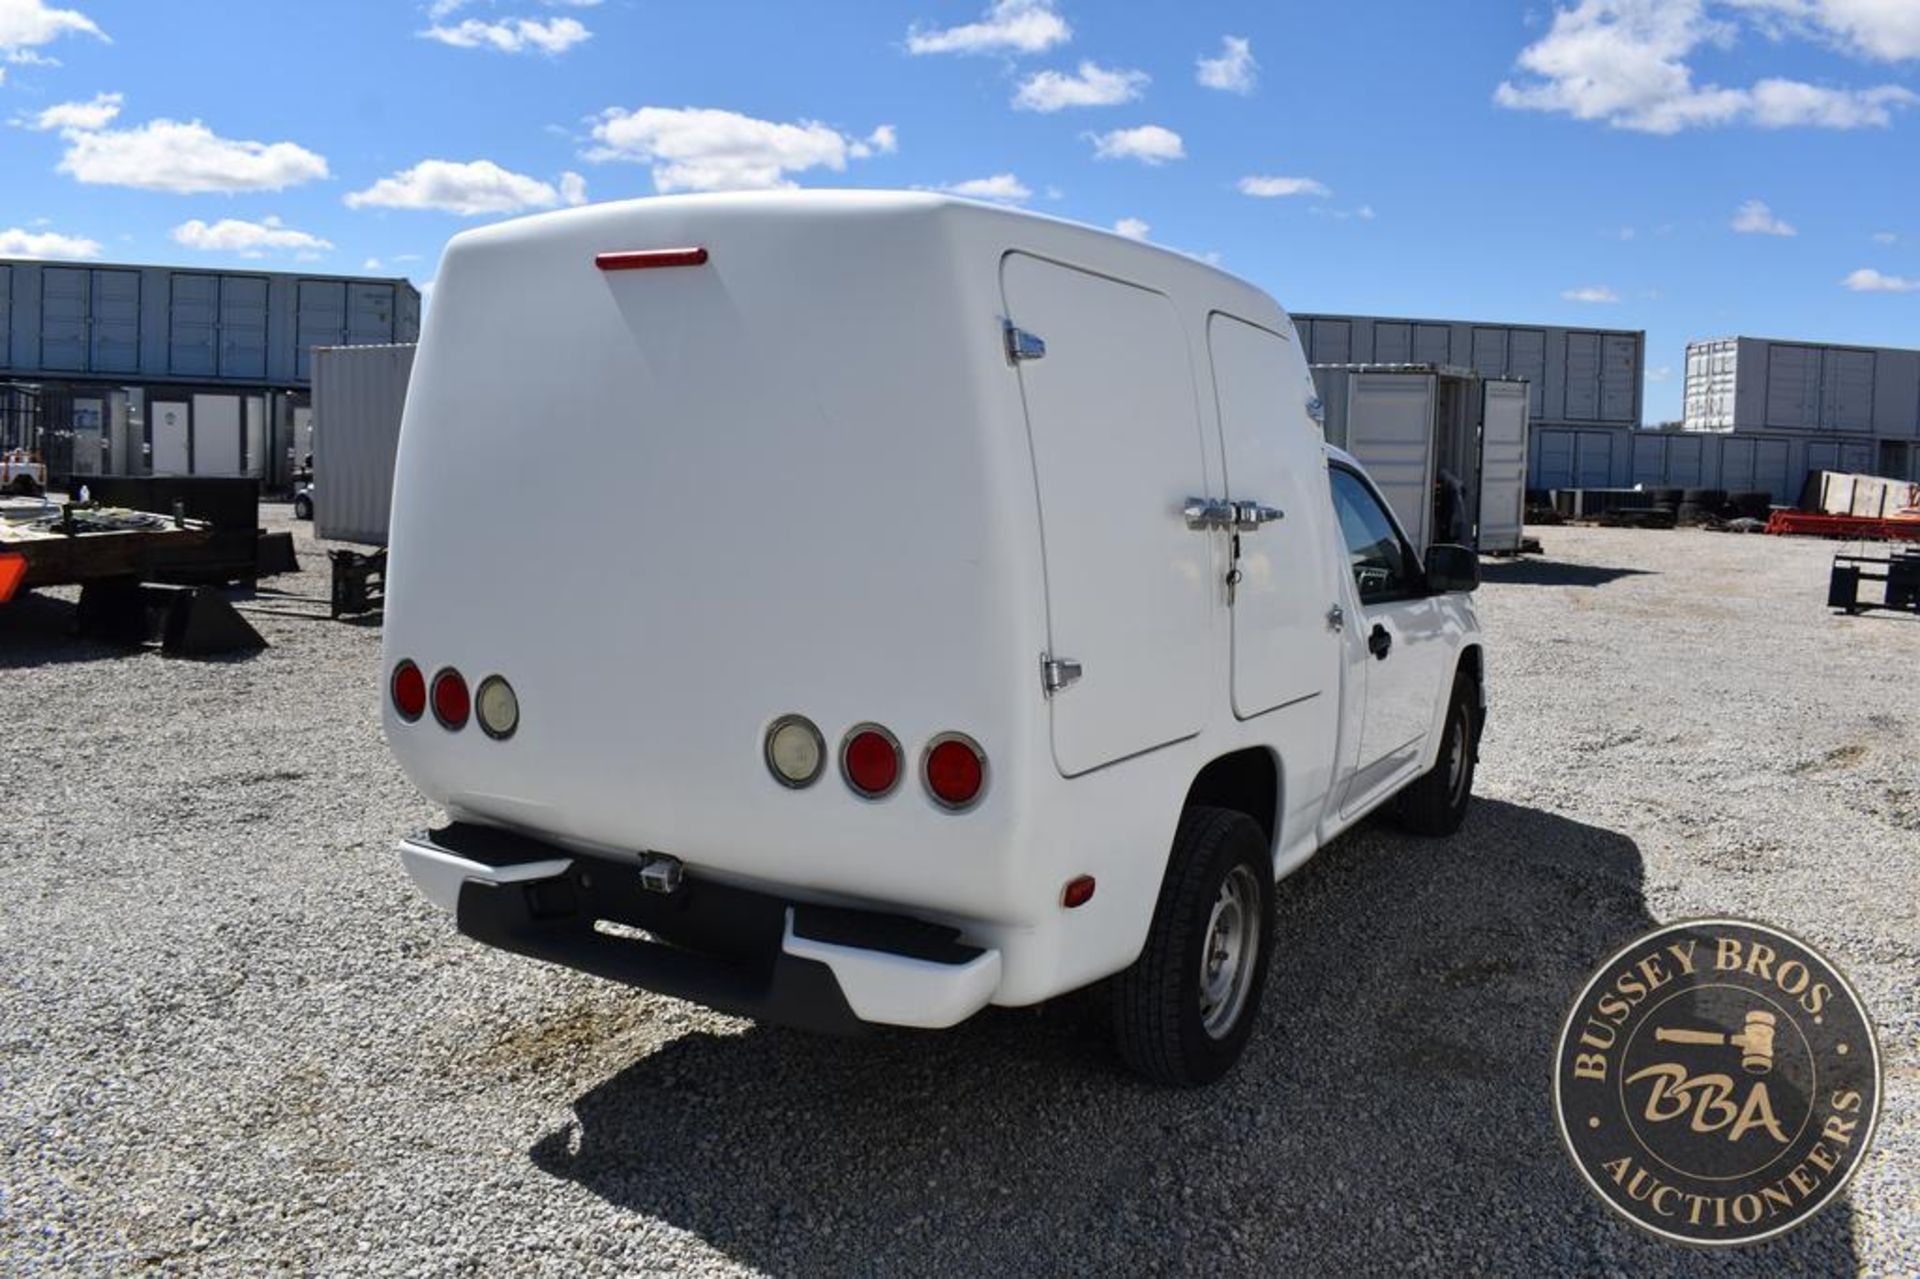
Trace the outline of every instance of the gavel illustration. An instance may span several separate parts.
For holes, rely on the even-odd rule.
[[[1773,1065],[1776,1015],[1764,1009],[1747,1012],[1743,1032],[1733,1034],[1719,1032],[1657,1027],[1654,1032],[1656,1040],[1675,1043],[1734,1046],[1743,1049],[1742,1068],[1751,1074],[1767,1074]]]

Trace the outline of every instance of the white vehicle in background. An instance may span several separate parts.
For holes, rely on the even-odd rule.
[[[549,214],[461,233],[445,253],[406,402],[395,484],[385,626],[385,732],[400,763],[451,822],[400,844],[420,888],[479,941],[749,1016],[822,1029],[955,1026],[988,1005],[1029,1005],[1109,977],[1120,1051],[1150,1078],[1193,1085],[1231,1067],[1252,1029],[1272,948],[1272,886],[1340,831],[1389,801],[1415,830],[1451,833],[1467,807],[1485,702],[1471,553],[1439,545],[1422,561],[1359,466],[1323,442],[1311,381],[1287,315],[1258,289],[1192,259],[1081,226],[925,193],[785,192],[660,198]],[[521,516],[475,498],[509,469],[520,476]],[[522,467],[533,444],[585,465]]]

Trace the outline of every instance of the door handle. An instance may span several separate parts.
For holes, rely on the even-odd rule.
[[[1370,633],[1368,640],[1368,650],[1376,659],[1383,660],[1388,656],[1392,643],[1392,636],[1381,624],[1375,624]]]
[[[1237,513],[1234,503],[1209,498],[1189,497],[1183,505],[1182,514],[1189,529],[1199,531],[1235,528]]]
[[[1235,526],[1238,531],[1255,531],[1265,524],[1281,521],[1284,517],[1284,512],[1279,508],[1253,501],[1235,503]]]

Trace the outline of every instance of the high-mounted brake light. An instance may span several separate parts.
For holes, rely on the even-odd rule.
[[[841,746],[840,759],[843,775],[851,789],[866,799],[879,799],[892,792],[898,782],[901,770],[901,751],[897,739],[886,729],[876,724],[859,724],[849,731]]]
[[[986,756],[975,741],[961,733],[942,733],[929,743],[922,760],[923,778],[929,793],[939,805],[954,812],[972,807],[983,793],[986,777]]]
[[[710,256],[704,246],[670,249],[606,252],[598,254],[595,259],[596,266],[604,271],[651,269],[704,265]]]
[[[465,726],[471,710],[471,699],[465,680],[457,670],[450,667],[439,671],[432,680],[431,697],[434,716],[442,726],[450,730],[459,730]]]
[[[425,711],[427,702],[427,684],[424,676],[418,667],[410,660],[402,660],[394,669],[390,682],[390,694],[396,713],[404,720],[410,722],[417,721]]]

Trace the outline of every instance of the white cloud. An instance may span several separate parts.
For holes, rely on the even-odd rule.
[[[1334,193],[1325,184],[1313,178],[1277,176],[1249,175],[1239,180],[1237,187],[1242,194],[1263,198],[1273,198],[1299,196],[1329,197]],[[1366,216],[1371,216],[1370,209]]]
[[[61,103],[44,109],[31,118],[31,127],[39,130],[80,131],[92,131],[106,127],[120,113],[124,96],[116,92],[96,94],[90,101]]]
[[[1014,108],[1042,112],[1055,112],[1067,107],[1116,105],[1138,98],[1150,82],[1150,77],[1143,71],[1104,69],[1092,61],[1082,61],[1074,75],[1051,70],[1038,72],[1021,83],[1013,100]]]
[[[423,37],[458,48],[485,48],[505,53],[537,52],[555,56],[591,38],[592,32],[575,18],[563,17],[550,19],[515,18],[492,21],[470,18],[451,26],[435,25],[419,33]]]
[[[996,0],[979,21],[944,29],[923,30],[915,26],[908,33],[907,48],[911,54],[952,53],[1039,53],[1071,39],[1071,28],[1054,10],[1053,0]]]
[[[212,224],[195,218],[174,228],[171,234],[174,241],[188,248],[211,252],[231,252],[249,258],[261,257],[269,250],[297,251],[306,254],[315,254],[334,248],[330,242],[317,236],[288,227],[279,218],[268,216],[258,223],[237,219],[223,219]]]
[[[1654,383],[1664,383],[1671,380],[1673,373],[1672,367],[1663,365],[1649,369],[1646,375],[1647,381]]]
[[[1883,245],[1891,245],[1897,243],[1899,239],[1898,234],[1890,231],[1881,231],[1873,234],[1871,238],[1875,243]]]
[[[1858,292],[1873,292],[1904,293],[1920,291],[1920,279],[1885,274],[1870,268],[1862,268],[1852,272],[1841,281],[1845,288]]]
[[[1516,63],[1529,78],[1499,84],[1494,101],[1511,109],[1565,113],[1577,119],[1603,121],[1613,127],[1666,135],[1689,128],[1747,124],[1764,128],[1809,127],[1844,129],[1888,126],[1894,111],[1920,103],[1920,95],[1895,84],[1866,89],[1828,88],[1780,78],[1765,78],[1746,88],[1695,83],[1688,58],[1703,45],[1725,46],[1737,36],[1736,26],[1708,15],[1705,0],[1581,0],[1572,8],[1558,9],[1546,35],[1520,52]]]
[[[85,259],[98,257],[103,249],[100,243],[89,238],[67,235],[49,231],[35,232],[16,228],[0,229],[0,256],[20,258],[53,259]]]
[[[45,60],[33,50],[68,35],[90,35],[105,41],[106,35],[93,20],[77,10],[50,7],[41,0],[0,0],[0,57],[7,61],[38,62]]]
[[[597,144],[585,157],[598,162],[617,160],[650,163],[655,188],[661,192],[760,189],[795,185],[787,175],[817,168],[843,173],[849,158],[859,159],[896,149],[898,140],[891,126],[881,126],[863,140],[856,140],[818,121],[774,122],[719,109],[648,107],[632,111],[612,107],[598,116],[591,133]]]
[[[1729,0],[1734,5],[1762,19],[1776,19],[1783,29],[1762,27],[1775,36],[1786,33],[1823,38],[1846,51],[1869,58],[1890,61],[1920,58],[1920,7],[1908,0]]]
[[[1001,173],[989,177],[966,180],[938,188],[952,194],[978,199],[1011,203],[1025,202],[1033,192],[1012,173]]]
[[[1241,94],[1250,94],[1257,85],[1258,64],[1251,54],[1250,40],[1230,35],[1223,37],[1223,52],[1216,58],[1201,58],[1197,60],[1197,80],[1204,87]]]
[[[864,159],[876,154],[892,154],[898,150],[897,132],[894,126],[886,123],[875,128],[865,139],[850,143],[848,147],[848,154],[853,158]]]
[[[566,170],[561,176],[558,186],[561,202],[570,207],[588,204],[588,197],[586,180],[580,173]]]
[[[374,207],[441,211],[464,216],[513,213],[531,209],[551,208],[561,202],[561,194],[549,183],[506,169],[487,159],[464,162],[430,159],[382,179],[366,189],[348,194],[344,201],[351,208]]]
[[[1731,223],[1731,229],[1737,233],[1750,234],[1761,234],[1782,237],[1791,237],[1797,235],[1797,229],[1775,216],[1768,205],[1761,200],[1751,199],[1741,205]]]
[[[179,193],[220,193],[277,190],[330,176],[326,159],[292,142],[265,143],[219,137],[199,121],[184,122],[158,119],[127,129],[83,130],[71,127],[64,133],[68,146],[57,168],[80,182]]]
[[[1185,158],[1183,142],[1179,134],[1159,125],[1147,125],[1134,128],[1117,130],[1091,136],[1095,144],[1095,158],[1100,159],[1134,159],[1151,166]]]
[[[1149,224],[1143,220],[1132,217],[1124,217],[1114,222],[1113,231],[1126,238],[1141,241],[1147,240],[1151,229]]]
[[[1591,304],[1607,304],[1620,302],[1620,297],[1613,289],[1602,285],[1593,285],[1564,290],[1561,295],[1565,300]]]

